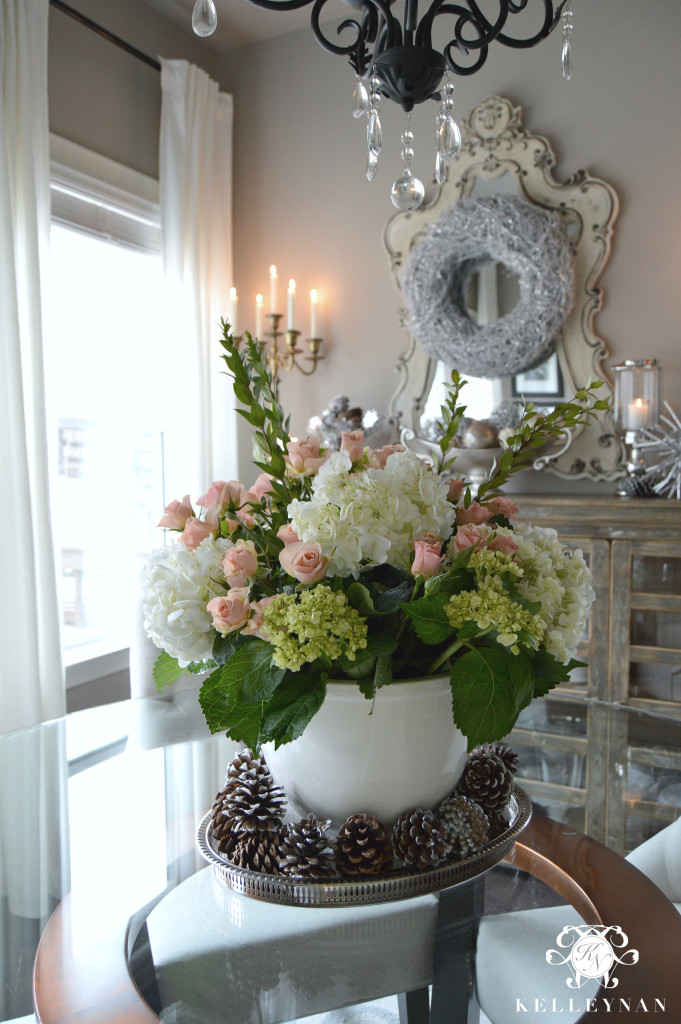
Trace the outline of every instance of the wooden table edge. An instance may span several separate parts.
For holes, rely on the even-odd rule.
[[[643,874],[600,843],[553,820],[535,815],[506,859],[544,881],[570,903],[588,923],[618,925],[628,934],[630,947],[640,951],[639,965],[619,971],[618,997],[636,1000],[665,996],[672,1012],[669,1020],[681,1020],[681,974],[678,970],[678,958],[681,947],[681,916],[661,891]],[[39,944],[34,967],[33,992],[35,1015],[40,1024],[156,1024],[160,1019],[142,998],[132,977],[127,955],[128,922],[121,922],[119,931],[112,931],[76,957],[73,951],[72,897],[68,894],[51,916]],[[579,1021],[591,1022],[596,1014],[586,1012]],[[656,926],[650,929],[651,916]],[[618,1013],[618,1021],[627,1019]]]

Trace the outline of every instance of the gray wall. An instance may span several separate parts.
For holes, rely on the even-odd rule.
[[[384,105],[384,147],[374,183],[366,182],[364,125],[349,114],[354,75],[343,59],[321,51],[308,30],[215,57],[205,44],[168,23],[136,0],[89,0],[87,12],[148,52],[191,59],[212,72],[235,97],[235,283],[240,291],[241,325],[253,327],[247,316],[258,290],[267,295],[267,267],[276,262],[282,287],[293,276],[304,295],[313,287],[320,289],[326,359],[312,379],[291,372],[281,385],[284,404],[293,412],[293,430],[301,433],[310,414],[321,410],[335,393],[348,393],[355,404],[385,409],[396,384],[395,363],[406,342],[397,322],[398,295],[389,276],[381,235],[394,211],[389,198],[390,184],[400,172],[401,113]],[[560,33],[528,53],[495,47],[484,69],[470,79],[457,79],[456,110],[462,115],[488,94],[499,93],[522,105],[526,126],[549,137],[558,156],[558,178],[584,168],[612,183],[622,200],[612,258],[601,279],[606,299],[595,328],[610,350],[609,364],[628,357],[657,357],[663,362],[663,394],[681,411],[681,357],[679,350],[681,251],[681,135],[679,131],[681,7],[676,0],[602,0],[574,5],[574,76],[565,84],[560,73]],[[148,173],[155,173],[159,104],[157,74],[54,12],[50,43],[51,129]],[[434,148],[434,104],[414,111],[415,173],[429,182]],[[557,489],[556,478],[543,476],[545,486]]]
[[[400,113],[385,109],[383,147],[376,179],[370,185],[364,177],[364,121],[354,121],[349,110],[354,76],[342,58],[323,53],[308,32],[224,56],[221,76],[235,96],[235,262],[240,293],[248,297],[263,289],[270,261],[279,264],[286,275],[320,283],[326,295],[328,362],[310,382],[288,377],[282,392],[300,430],[310,408],[321,409],[332,394],[346,391],[358,404],[385,407],[397,380],[392,368],[405,342],[397,322],[398,296],[390,280],[380,238],[393,210],[389,197],[390,184],[400,172]],[[681,406],[681,359],[679,348],[681,250],[681,135],[679,131],[681,7],[675,0],[602,0],[574,5],[574,76],[567,84],[560,72],[560,32],[528,53],[497,47],[480,73],[456,81],[456,110],[464,115],[485,96],[499,92],[522,106],[527,127],[548,136],[558,156],[558,178],[584,167],[613,185],[622,200],[612,258],[601,279],[606,303],[595,324],[616,362],[628,357],[657,357],[663,362],[663,391],[678,410]],[[426,182],[432,179],[434,104],[428,104],[412,114],[416,154],[412,169]]]

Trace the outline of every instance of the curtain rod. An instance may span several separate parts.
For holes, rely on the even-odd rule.
[[[86,16],[72,8],[61,0],[49,0],[50,4],[100,35],[156,70],[161,71],[161,63],[119,37],[104,28]]]

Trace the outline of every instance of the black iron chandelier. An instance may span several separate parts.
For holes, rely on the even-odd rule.
[[[353,105],[354,116],[367,115],[368,178],[373,179],[382,142],[378,108],[382,96],[400,105],[406,113],[430,98],[438,101],[436,177],[440,184],[444,181],[444,161],[455,158],[461,148],[460,132],[452,115],[454,85],[449,76],[472,75],[484,65],[493,41],[515,49],[528,49],[545,40],[563,18],[562,66],[564,78],[570,79],[572,20],[569,0],[431,0],[419,19],[419,0],[404,0],[401,20],[397,17],[395,0],[342,0],[356,13],[337,26],[335,40],[326,35],[319,20],[330,0],[248,0],[256,6],[269,10],[290,11],[312,5],[311,28],[318,42],[328,52],[347,57],[357,77]],[[423,197],[423,185],[410,173],[409,162],[413,154],[411,129],[408,124],[402,134],[405,173],[393,185],[392,201],[401,209],[415,209]],[[201,35],[210,35],[218,21],[213,0],[196,0],[193,18],[194,31]],[[450,39],[440,51],[433,46],[434,30],[440,36],[445,30]]]

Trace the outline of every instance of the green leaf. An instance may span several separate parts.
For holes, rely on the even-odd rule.
[[[377,657],[374,678],[375,690],[389,684],[392,680],[391,661],[389,654],[382,654]]]
[[[370,676],[359,681],[358,685],[360,691],[367,700],[374,700],[376,693],[376,686],[374,677]]]
[[[526,698],[528,681],[527,672],[528,659],[523,659],[527,664],[514,665],[512,660],[518,656],[500,647],[494,648],[473,648],[454,663],[450,677],[452,693],[452,707],[455,724],[467,737],[469,751],[481,743],[502,739],[511,731]]]
[[[452,626],[445,614],[444,608],[449,602],[449,596],[443,592],[421,598],[414,602],[407,604],[400,604],[400,608],[411,618],[419,638],[428,644],[436,644],[444,642],[452,636],[454,631]]]
[[[173,658],[164,651],[158,656],[153,667],[152,673],[158,692],[161,693],[164,687],[175,682],[185,674],[186,669],[179,666],[177,659]]]
[[[257,749],[263,710],[262,704],[245,704],[239,700],[238,685],[231,683],[225,677],[227,673],[227,667],[220,667],[205,680],[199,692],[199,703],[211,733],[224,731],[233,739],[244,744],[253,749]]]
[[[371,676],[374,666],[375,656],[368,649],[362,649],[357,651],[354,659],[350,659],[347,655],[342,655],[336,660],[336,664],[339,665],[344,676],[353,679],[363,679]]]
[[[260,739],[261,743],[274,741],[275,748],[284,743],[291,742],[300,736],[309,722],[323,704],[326,693],[326,675],[289,674],[266,704],[261,724]]]
[[[366,617],[377,614],[374,604],[371,594],[367,587],[360,583],[355,581],[347,589],[346,596],[350,605],[362,615]]]
[[[377,596],[375,600],[376,611],[382,613],[387,613],[395,611],[401,603],[409,600],[414,588],[414,580],[410,581],[404,581],[396,586],[384,591]]]
[[[230,687],[231,692],[238,693],[241,700],[248,704],[260,702],[269,698],[283,678],[286,670],[277,666],[272,663],[272,647],[264,641],[250,637],[229,660],[224,667],[223,681]]]
[[[218,633],[214,639],[212,655],[216,665],[221,666],[225,664],[236,652],[243,644],[246,638],[237,633],[233,633],[223,636]]]
[[[572,659],[565,665],[559,662],[551,655],[546,652],[539,652],[532,657],[532,666],[535,677],[533,692],[533,697],[540,697],[545,695],[558,684],[569,680],[571,672],[577,668],[584,667],[586,663],[578,660]]]

